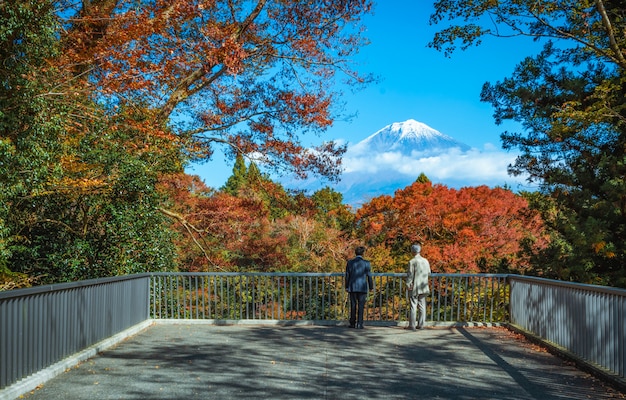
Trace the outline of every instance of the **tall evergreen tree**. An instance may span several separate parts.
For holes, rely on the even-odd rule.
[[[567,245],[549,248],[542,263],[552,265],[547,271],[560,271],[556,277],[586,282],[597,282],[626,287],[626,57],[626,25],[623,2],[602,0],[586,1],[481,1],[439,0],[432,21],[437,24],[447,18],[455,22],[435,36],[432,45],[449,53],[461,41],[463,48],[477,42],[485,35],[501,36],[524,35],[545,40],[545,45],[539,55],[522,60],[509,79],[483,86],[481,99],[494,105],[496,122],[511,120],[521,123],[522,132],[503,132],[502,138],[505,149],[520,149],[521,154],[510,168],[512,174],[527,174],[530,181],[537,183],[544,197],[536,197],[535,202],[553,228],[556,241]]]
[[[60,157],[60,138],[62,128],[59,117],[51,112],[54,96],[42,96],[50,86],[53,73],[45,61],[55,56],[58,48],[55,36],[56,25],[52,7],[48,1],[24,0],[0,3],[0,88],[0,272],[10,275],[10,258],[13,254],[15,231],[9,220],[15,203],[31,198],[45,191],[45,180],[52,174],[58,175],[58,164]]]
[[[246,184],[247,180],[247,169],[244,158],[241,154],[238,154],[236,158],[235,163],[232,170],[232,174],[227,180],[221,190],[231,195],[236,196],[239,190]]]

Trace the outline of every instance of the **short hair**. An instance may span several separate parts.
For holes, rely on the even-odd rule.
[[[415,254],[417,254],[421,252],[421,243],[419,242],[417,242],[411,246],[411,251]]]
[[[359,246],[355,248],[355,253],[357,256],[361,255],[361,256],[363,255],[365,251],[365,247],[363,246]]]

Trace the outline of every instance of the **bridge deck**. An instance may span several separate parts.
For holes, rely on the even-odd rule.
[[[429,328],[414,333],[398,327],[367,327],[363,331],[337,326],[316,326],[156,324],[110,349],[47,382],[23,398],[31,400],[112,399],[408,399],[585,399],[626,398],[624,394],[503,328]]]

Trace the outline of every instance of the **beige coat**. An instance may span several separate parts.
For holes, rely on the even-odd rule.
[[[418,254],[408,262],[406,285],[407,283],[407,288],[411,293],[412,296],[416,296],[422,294],[426,294],[430,293],[429,284],[429,275],[431,271],[429,263],[425,258]]]

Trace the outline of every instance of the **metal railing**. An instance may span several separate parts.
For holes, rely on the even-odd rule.
[[[155,273],[152,278],[151,289],[152,308],[150,314],[153,319],[231,319],[342,321],[348,320],[349,302],[342,273]],[[506,322],[508,318],[508,287],[505,275],[431,274],[432,293],[427,304],[427,320],[433,323],[471,322],[488,323]],[[375,288],[370,294],[365,311],[365,319],[370,322],[406,321],[409,306],[405,286],[405,274],[393,273],[373,273]]]
[[[65,358],[148,319],[149,301],[149,275],[136,275],[132,276],[102,279],[0,292],[0,390]]]
[[[620,378],[625,378],[626,360],[626,290],[593,285],[589,285],[512,275],[509,279],[510,283],[510,324],[527,332],[586,362]]]
[[[4,388],[94,344],[151,319],[254,320],[278,320],[347,321],[350,303],[345,291],[342,273],[152,273],[0,292],[0,399]],[[623,379],[626,359],[626,290],[502,274],[431,274],[431,293],[427,300],[427,320],[432,325],[459,323],[508,323],[555,345],[588,362]],[[407,320],[409,304],[406,295],[405,274],[374,273],[375,289],[369,296],[366,311],[368,323],[389,324]]]

